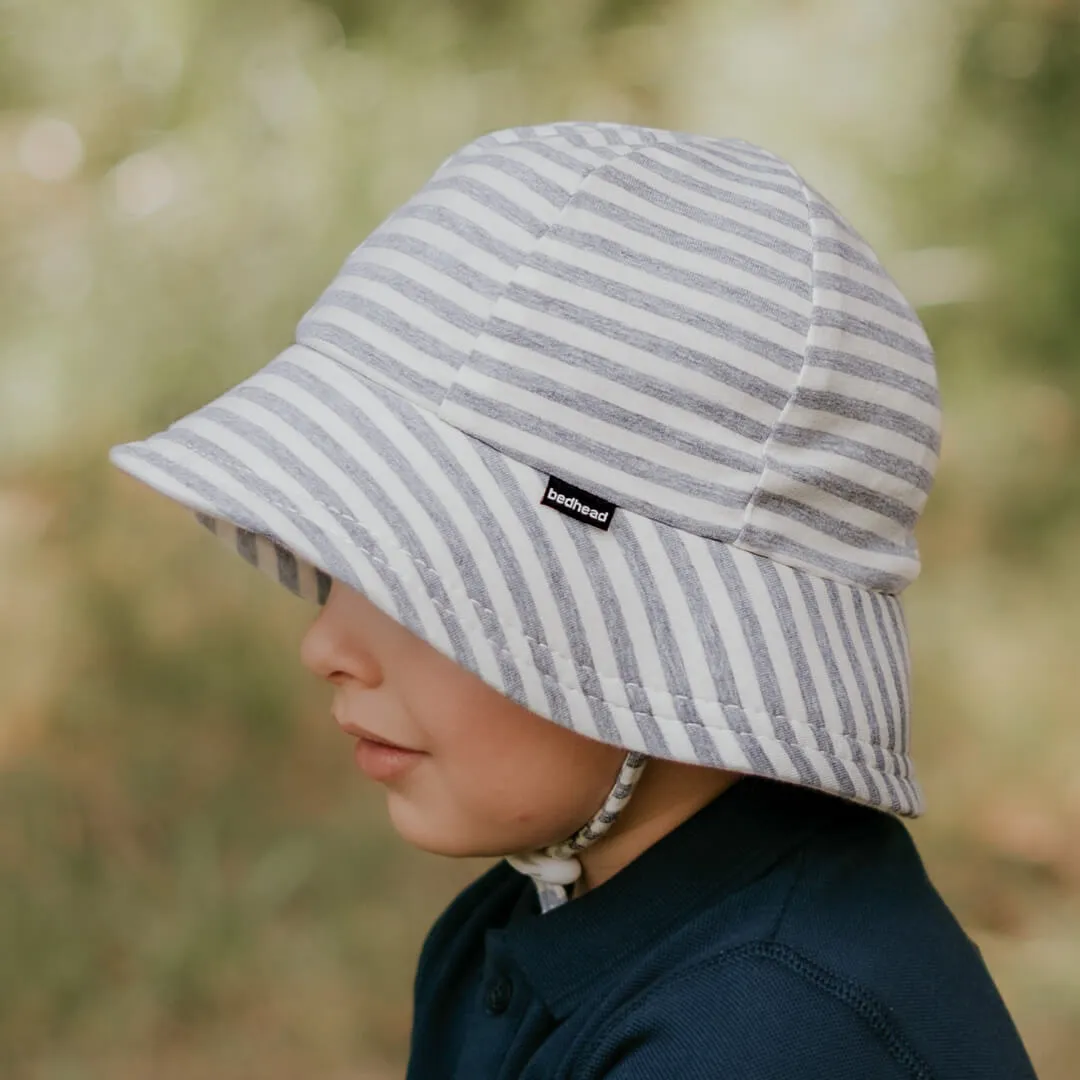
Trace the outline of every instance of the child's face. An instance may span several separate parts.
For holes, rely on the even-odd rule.
[[[626,752],[569,731],[510,700],[379,609],[363,595],[335,580],[327,602],[303,639],[300,657],[307,668],[336,686],[332,712],[339,725],[357,739],[357,764],[387,788],[389,816],[398,832],[414,845],[440,854],[498,856],[561,841],[590,819],[609,793]],[[391,751],[363,738],[364,733],[412,752]]]

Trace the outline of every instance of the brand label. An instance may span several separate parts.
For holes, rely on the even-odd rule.
[[[603,498],[553,476],[549,476],[541,502],[585,523],[606,531],[610,525],[616,506]]]

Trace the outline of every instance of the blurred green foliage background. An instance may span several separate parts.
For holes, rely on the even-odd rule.
[[[0,0],[0,1075],[11,1080],[284,1077],[381,1080],[403,1073],[414,959],[430,920],[479,866],[414,853],[389,832],[379,792],[358,779],[320,689],[301,670],[295,652],[312,611],[229,556],[180,509],[109,469],[107,446],[158,429],[251,373],[288,344],[297,321],[354,246],[456,146],[494,127],[570,118],[624,120],[747,138],[789,157],[869,238],[919,309],[937,348],[946,414],[942,467],[920,534],[925,571],[905,595],[915,654],[915,749],[929,811],[910,825],[933,879],[983,952],[1044,1080],[1075,1078],[1080,1057],[1080,332],[1080,6],[1068,0],[99,0]]]

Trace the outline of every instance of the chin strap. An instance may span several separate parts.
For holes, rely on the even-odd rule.
[[[629,752],[625,758],[614,786],[601,809],[575,834],[563,842],[535,851],[507,856],[507,861],[520,872],[532,878],[536,887],[542,913],[568,902],[568,888],[581,876],[582,866],[574,854],[590,846],[606,834],[627,803],[645,767],[647,756],[638,752]]]

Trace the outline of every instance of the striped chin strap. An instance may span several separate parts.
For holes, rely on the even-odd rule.
[[[532,878],[536,887],[542,914],[566,903],[569,898],[568,888],[581,876],[582,868],[575,854],[589,847],[606,834],[628,802],[648,760],[645,754],[630,751],[625,758],[614,786],[602,807],[586,824],[567,840],[535,851],[507,856],[507,862],[520,872]]]

